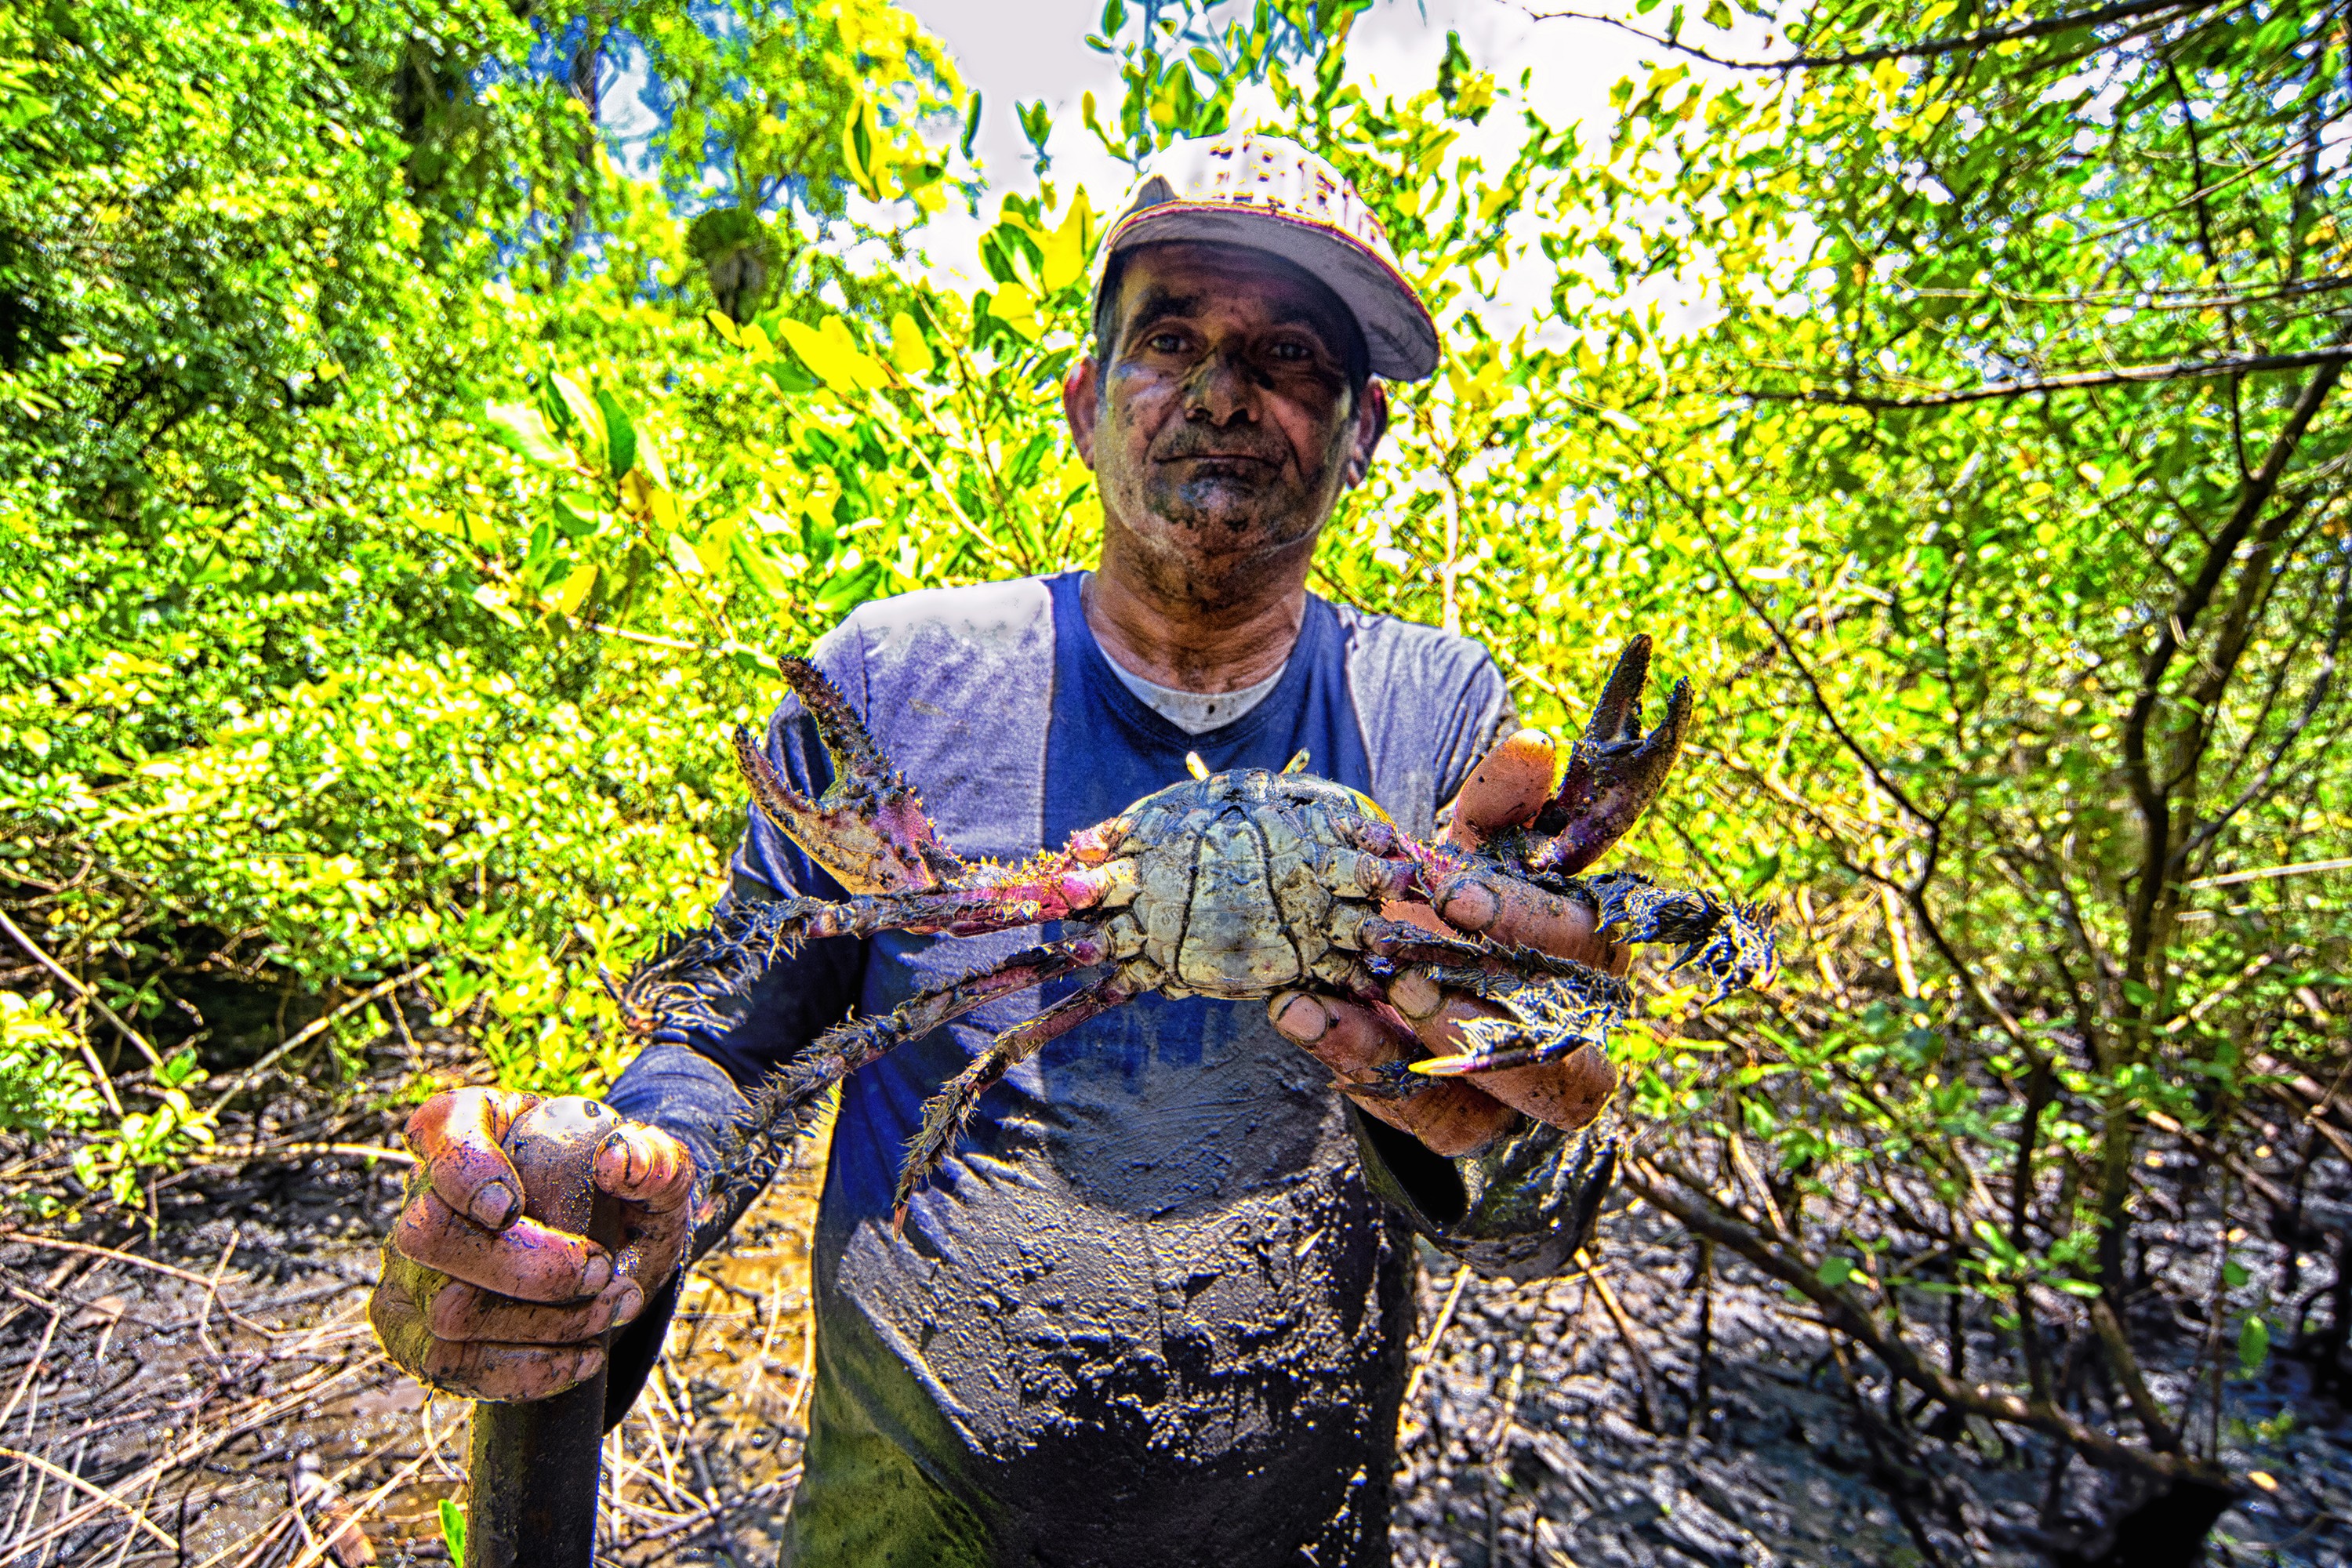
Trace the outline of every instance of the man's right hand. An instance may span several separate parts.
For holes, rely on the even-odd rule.
[[[677,1268],[688,1241],[694,1163],[684,1145],[656,1128],[626,1121],[606,1137],[594,1163],[594,1184],[622,1205],[621,1244],[614,1252],[523,1216],[526,1197],[520,1179],[499,1146],[510,1124],[539,1097],[469,1087],[436,1094],[414,1111],[404,1131],[417,1163],[398,1220],[384,1245],[383,1275],[370,1302],[370,1321],[394,1363],[430,1386],[478,1400],[529,1401],[561,1394],[601,1370],[605,1330],[632,1321]]]

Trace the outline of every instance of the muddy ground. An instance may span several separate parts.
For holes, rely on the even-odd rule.
[[[2051,1564],[2116,1507],[2113,1479],[2075,1463],[2053,1485],[2043,1445],[1916,1408],[1742,1268],[1718,1260],[1703,1289],[1693,1242],[1651,1210],[1622,1201],[1604,1221],[1597,1271],[1521,1287],[1458,1276],[1433,1253],[1422,1260],[1418,1371],[1397,1478],[1396,1562],[1416,1565]],[[0,1243],[0,1568],[172,1563],[177,1568],[280,1568],[446,1561],[439,1503],[460,1493],[467,1407],[401,1379],[382,1361],[363,1321],[363,1300],[403,1173],[390,1109],[299,1115],[279,1106],[250,1135],[276,1152],[215,1164],[158,1187],[149,1225],[86,1226],[67,1244],[13,1229]],[[801,1170],[777,1187],[691,1281],[663,1373],[608,1447],[610,1561],[766,1568],[796,1474],[807,1378],[805,1245],[817,1173]],[[2229,1564],[2352,1565],[2352,1426],[2291,1356],[2273,1356],[2261,1377],[2224,1382],[2223,1458],[2276,1479],[2222,1514],[2208,1560]],[[2183,1316],[2176,1366],[2152,1374],[2171,1409],[2183,1408],[2201,1331]],[[1988,1327],[1970,1352],[1979,1365],[2002,1353]],[[1697,1403],[1701,1314],[1710,1344]],[[2147,1310],[2179,1313],[2160,1291]]]

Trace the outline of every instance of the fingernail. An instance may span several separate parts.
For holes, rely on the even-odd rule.
[[[617,1325],[625,1325],[635,1321],[643,1310],[645,1300],[643,1289],[633,1282],[624,1285],[611,1321]]]
[[[1303,994],[1297,994],[1286,1001],[1273,1020],[1275,1027],[1287,1038],[1297,1043],[1310,1043],[1321,1037],[1329,1026],[1329,1014],[1320,1004]]]
[[[1444,993],[1433,979],[1419,969],[1410,969],[1390,984],[1388,994],[1391,1004],[1408,1019],[1417,1022],[1433,1015],[1444,1002]]]
[[[599,1255],[591,1258],[583,1267],[582,1282],[584,1294],[600,1294],[613,1278],[614,1268],[612,1261],[608,1257]]]
[[[605,1353],[600,1346],[587,1346],[576,1352],[572,1375],[576,1382],[594,1375],[603,1367]]]
[[[1480,931],[1494,923],[1500,911],[1500,898],[1493,889],[1479,881],[1465,880],[1447,889],[1436,907],[1438,913],[1451,924],[1466,931]]]
[[[516,1205],[513,1194],[504,1183],[494,1181],[478,1189],[471,1204],[470,1215],[478,1223],[491,1229],[501,1229],[508,1224],[515,1212]]]

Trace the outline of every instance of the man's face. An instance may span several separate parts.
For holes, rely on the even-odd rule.
[[[1107,363],[1084,361],[1064,388],[1065,406],[1082,457],[1095,471],[1110,528],[1129,533],[1155,567],[1205,588],[1247,560],[1310,544],[1344,489],[1362,479],[1385,424],[1385,392],[1374,382],[1360,404],[1350,392],[1344,353],[1353,329],[1336,299],[1297,269],[1265,252],[1186,242],[1140,247],[1128,258],[1112,316],[1117,327]]]

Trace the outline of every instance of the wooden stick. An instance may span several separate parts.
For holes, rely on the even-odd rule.
[[[1622,1336],[1638,1374],[1645,1429],[1660,1433],[1660,1413],[1663,1407],[1657,1393],[1655,1373],[1639,1342],[1636,1328],[1612,1289],[1594,1266],[1589,1253],[1580,1247],[1577,1257],[1586,1268],[1604,1307]]]
[[[1401,1403],[1406,1406],[1411,1405],[1451,1321],[1472,1273],[1471,1266],[1465,1262],[1459,1266],[1447,1296],[1429,1336],[1416,1355],[1414,1366]]]
[[[350,1515],[348,1521],[331,1534],[313,1538],[310,1545],[289,1568],[308,1568],[326,1553],[332,1542],[347,1530],[357,1530],[360,1521],[378,1507],[392,1491],[413,1477],[431,1457],[429,1451],[421,1453],[373,1491]]]
[[[2183,890],[2197,890],[2241,884],[2252,881],[2352,868],[2352,858],[2340,858],[2316,861],[2278,866],[2252,870],[2238,871],[2197,879],[2182,884]]]
[[[203,1167],[270,1158],[339,1155],[378,1159],[407,1167],[418,1163],[415,1155],[404,1150],[377,1145],[338,1142],[293,1142],[289,1143],[215,1147],[205,1155],[187,1161],[191,1166]]]
[[[0,1239],[103,1258],[193,1283],[216,1293],[217,1281],[175,1267],[112,1248],[12,1230],[0,1230]],[[220,1306],[225,1316],[251,1331],[274,1339],[285,1331],[272,1330],[246,1317],[224,1303]]]
[[[433,965],[428,962],[389,978],[353,997],[299,1030],[244,1070],[213,1100],[210,1109],[215,1115],[288,1054],[322,1034],[347,1016],[427,972]]]
[[[27,1464],[65,1483],[100,1500],[104,1504],[121,1510],[128,1515],[131,1524],[152,1535],[165,1547],[178,1553],[179,1542],[161,1530],[135,1505],[70,1471],[32,1454],[6,1447],[0,1447],[0,1455]]]
[[[330,1372],[304,1375],[277,1394],[256,1402],[237,1419],[197,1436],[152,1462],[125,1484],[137,1485],[152,1475],[166,1473],[206,1456],[247,1433],[317,1398],[321,1390],[347,1377],[373,1369],[387,1360],[380,1352]],[[93,1501],[33,1537],[12,1544],[5,1556],[0,1556],[0,1568],[22,1559],[26,1553],[74,1528],[104,1505]]]
[[[632,1547],[648,1544],[696,1527],[710,1513],[739,1510],[795,1484],[800,1478],[803,1467],[795,1465],[775,1479],[750,1489],[730,1503],[706,1508],[676,1519],[649,1533],[616,1542],[619,1547]]]
[[[1629,1187],[1697,1234],[1707,1236],[1778,1281],[1806,1296],[1821,1310],[1823,1326],[1847,1334],[1870,1349],[1897,1377],[1957,1410],[2043,1432],[2069,1443],[2095,1463],[2170,1480],[2188,1479],[2227,1487],[2233,1484],[2227,1470],[2183,1456],[2145,1450],[2098,1430],[2046,1400],[2023,1398],[1990,1385],[1970,1385],[1927,1364],[1900,1334],[1889,1334],[1842,1289],[1825,1284],[1800,1255],[1792,1258],[1769,1245],[1752,1230],[1718,1212],[1710,1197],[1684,1197],[1671,1191],[1662,1173],[1638,1158],[1627,1161],[1623,1177]]]
[[[2206,378],[2315,365],[2339,365],[2352,358],[2352,343],[2313,350],[2223,360],[2146,364],[1989,384],[1969,389],[1937,390],[1912,396],[1894,396],[1812,389],[1786,390],[1738,387],[1718,388],[1718,395],[1760,400],[1812,403],[1889,410],[1941,408],[1983,401],[2065,390],[2130,384]]]
[[[768,1322],[756,1353],[753,1373],[738,1396],[740,1412],[731,1426],[727,1443],[727,1452],[731,1456],[751,1416],[765,1374],[765,1367],[781,1319],[782,1305],[781,1298],[782,1275],[781,1271],[771,1278]]]
[[[784,1418],[787,1426],[796,1421],[813,1395],[814,1368],[816,1321],[814,1293],[807,1303],[806,1321],[803,1328],[803,1346],[793,1397]]]
[[[66,984],[78,998],[95,1009],[143,1054],[151,1065],[161,1068],[163,1060],[155,1048],[88,987],[60,965],[4,912],[0,910],[0,925],[35,961]],[[110,1088],[105,1096],[121,1114]],[[107,1075],[100,1069],[100,1083],[107,1082]]]

